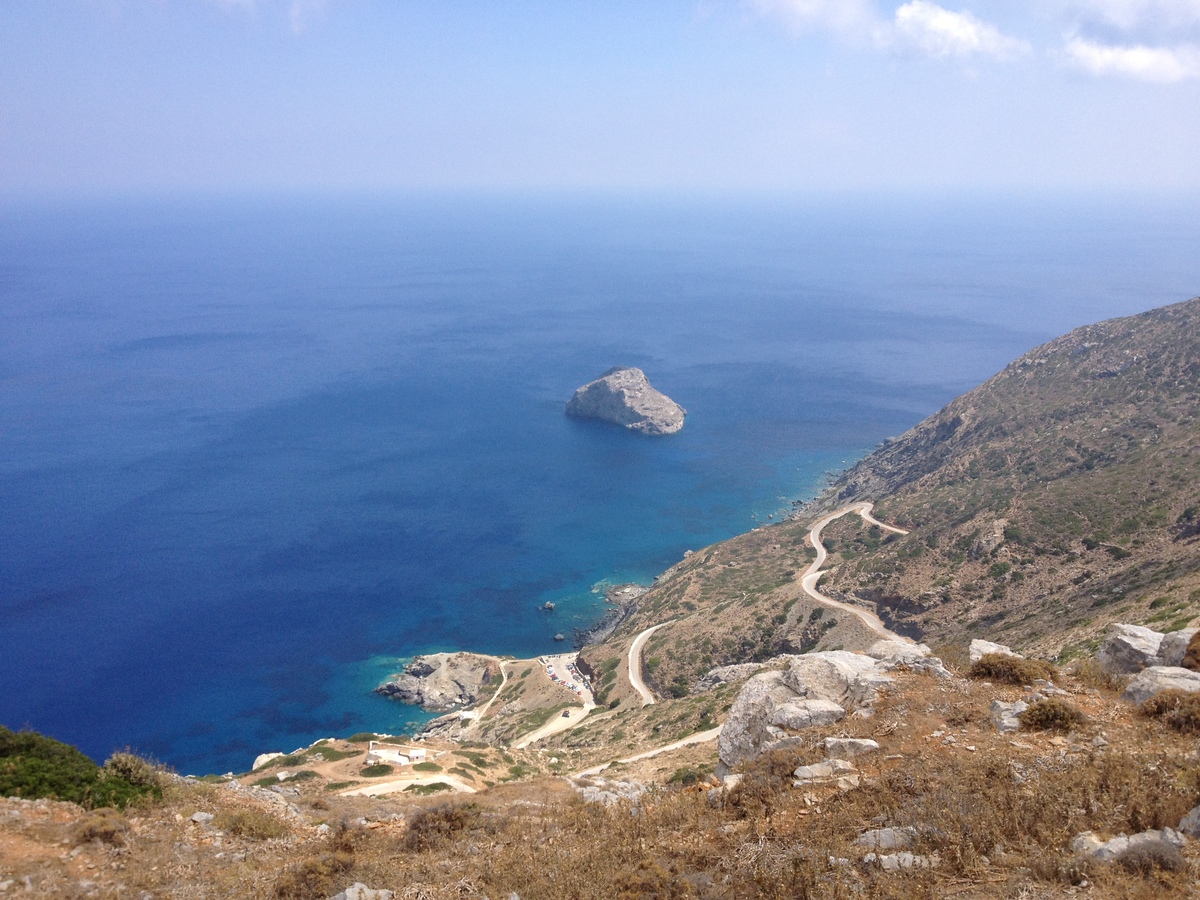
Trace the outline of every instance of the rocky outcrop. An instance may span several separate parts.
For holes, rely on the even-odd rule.
[[[1162,666],[1179,666],[1195,670],[1200,666],[1186,664],[1188,649],[1194,645],[1199,652],[1200,650],[1200,629],[1192,628],[1165,634],[1159,648],[1159,655]],[[1197,662],[1200,662],[1200,653],[1197,653]]]
[[[653,388],[642,370],[631,367],[614,367],[595,380],[579,388],[566,406],[567,415],[584,418],[596,418],[623,426],[630,430],[649,435],[666,435],[676,433],[683,427],[686,411],[671,399]]]
[[[696,694],[711,690],[721,685],[743,681],[756,674],[764,667],[764,663],[743,663],[712,668],[692,686],[691,693]]]
[[[969,649],[969,659],[972,664],[980,661],[984,655],[993,654],[1021,657],[1008,646],[980,639],[975,639],[970,642]]]
[[[771,750],[784,748],[802,742],[799,732],[809,728],[833,724],[852,712],[867,714],[883,687],[893,681],[889,673],[898,669],[924,673],[937,677],[950,677],[939,660],[929,655],[928,647],[893,641],[879,641],[866,654],[837,651],[774,658],[768,665],[781,666],[751,677],[738,694],[722,728],[718,741],[719,759],[728,769]]]
[[[441,711],[454,709],[474,703],[480,698],[483,687],[501,676],[499,663],[495,658],[471,653],[441,653],[416,657],[394,678],[376,688],[376,692],[409,704],[421,706],[425,711]]]
[[[1116,623],[1111,626],[1097,656],[1098,661],[1103,670],[1111,674],[1131,674],[1159,663],[1159,651],[1164,635],[1151,629],[1140,626]]]
[[[1179,832],[1168,827],[1160,830],[1149,830],[1132,835],[1121,835],[1104,842],[1092,832],[1085,832],[1075,836],[1069,845],[1072,852],[1106,863],[1120,861],[1124,855],[1139,848],[1156,849],[1161,852],[1178,854],[1179,849],[1186,845],[1186,837]]]
[[[1143,626],[1116,623],[1111,625],[1097,656],[1100,667],[1110,674],[1133,674],[1153,666],[1194,668],[1187,664],[1189,648],[1195,643],[1200,650],[1200,629],[1192,628],[1164,634]]]
[[[1200,674],[1180,667],[1158,666],[1150,666],[1139,673],[1128,685],[1122,695],[1123,699],[1139,706],[1157,694],[1165,690],[1179,690],[1189,692],[1200,692]]]

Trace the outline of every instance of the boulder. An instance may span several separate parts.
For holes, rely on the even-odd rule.
[[[1175,829],[1165,828],[1161,830],[1149,830],[1129,836],[1120,835],[1107,841],[1101,841],[1093,832],[1083,832],[1071,840],[1070,847],[1072,852],[1093,858],[1101,862],[1111,863],[1124,853],[1132,849],[1164,843],[1178,850],[1186,844],[1186,837]]]
[[[897,853],[878,855],[874,853],[869,853],[864,856],[863,862],[868,865],[878,865],[886,871],[897,871],[915,868],[931,868],[939,862],[937,856],[923,856],[914,854],[908,851],[902,851]]]
[[[833,724],[844,718],[846,711],[842,706],[831,701],[819,699],[806,699],[782,704],[773,711],[770,718],[770,725],[776,728],[793,731]]]
[[[1150,666],[1136,675],[1123,692],[1122,699],[1139,706],[1163,690],[1173,689],[1191,692],[1200,692],[1200,672],[1194,672],[1180,667],[1160,666]]]
[[[649,435],[668,435],[678,432],[683,427],[686,411],[678,404],[651,386],[644,372],[638,368],[617,366],[609,370],[597,379],[579,388],[566,406],[566,415],[585,418],[596,418],[623,426],[630,430]]]
[[[855,767],[845,760],[832,759],[809,765],[798,767],[794,772],[793,787],[808,787],[821,784],[835,783],[840,790],[847,790],[859,785],[859,776]]]
[[[624,801],[635,803],[647,792],[645,786],[637,782],[616,781],[600,778],[592,778],[572,782],[577,792],[579,792],[584,802],[611,806]]]
[[[868,739],[842,738],[829,737],[822,742],[827,757],[835,759],[851,759],[864,754],[878,752],[880,748],[878,742]]]
[[[1017,701],[1009,703],[993,699],[989,709],[990,716],[997,729],[998,733],[1011,733],[1019,730],[1021,726],[1019,716],[1023,712],[1030,707],[1025,701]]]
[[[763,671],[749,679],[738,694],[722,728],[717,745],[723,766],[731,767],[771,750],[800,742],[794,733],[811,727],[832,724],[851,711],[866,713],[882,688],[893,680],[887,673],[893,666],[892,662],[857,653],[832,651],[776,658],[775,663],[786,662],[786,669]]]
[[[827,700],[844,705],[865,705],[874,702],[879,689],[892,680],[884,674],[878,661],[866,655],[844,651],[829,651],[793,657],[784,673],[784,682],[803,698]]]
[[[256,770],[266,765],[275,759],[283,757],[286,754],[276,751],[261,754],[256,757],[251,767],[251,771]]]
[[[1194,671],[1200,671],[1200,630],[1193,635],[1187,646],[1182,660],[1179,666]]]
[[[377,890],[371,889],[362,883],[356,883],[341,892],[332,896],[329,900],[394,900],[395,895],[393,891],[381,889]]]
[[[1182,666],[1188,646],[1196,634],[1200,634],[1200,629],[1192,628],[1168,633],[1164,635],[1160,644],[1158,654],[1159,660],[1158,664],[1165,666],[1177,667]]]
[[[867,651],[867,655],[879,661],[883,671],[892,671],[902,668],[918,673],[940,678],[950,679],[954,677],[945,667],[941,659],[935,656],[927,645],[894,640],[881,640],[872,645]]]
[[[1140,626],[1116,623],[1111,626],[1097,655],[1097,659],[1102,669],[1109,674],[1130,674],[1138,672],[1147,667],[1159,664],[1159,652],[1164,635],[1151,629]]]
[[[1192,838],[1200,838],[1200,804],[1194,808],[1182,818],[1179,824],[1178,830],[1185,835]]]
[[[974,639],[970,642],[969,649],[969,659],[972,664],[976,663],[984,656],[990,654],[997,654],[1017,657],[1020,658],[1020,654],[1016,653],[1008,646],[979,639]]]
[[[916,835],[916,830],[910,827],[888,827],[866,831],[855,840],[854,845],[878,851],[905,850],[913,846]]]
[[[725,765],[731,767],[761,754],[768,745],[782,736],[777,726],[773,732],[769,730],[770,722],[776,708],[799,699],[795,691],[784,682],[783,673],[778,671],[768,671],[752,677],[741,689],[727,716],[718,740],[719,757]]]
[[[698,680],[692,687],[692,693],[701,693],[713,689],[722,684],[731,683],[746,680],[763,669],[763,663],[744,663],[713,668]]]

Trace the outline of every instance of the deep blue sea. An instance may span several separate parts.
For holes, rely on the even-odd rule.
[[[0,205],[0,724],[43,730],[99,758],[128,745],[190,773],[247,769],[255,754],[364,730],[399,731],[422,716],[369,690],[411,654],[457,647],[527,656],[554,649],[553,636],[598,618],[605,584],[649,579],[690,550],[743,531],[817,492],[824,478],[996,371],[1018,354],[1076,325],[1186,299],[1200,292],[1200,202],[1195,198],[711,198],[432,196],[11,201]],[[655,439],[562,415],[573,390],[615,364],[636,365],[690,412],[680,435]]]

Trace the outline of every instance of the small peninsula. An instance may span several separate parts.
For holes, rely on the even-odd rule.
[[[595,418],[621,425],[632,431],[654,436],[674,434],[682,429],[687,411],[674,401],[651,386],[644,372],[639,368],[618,366],[607,371],[597,379],[579,388],[566,406],[566,415],[584,418]]]

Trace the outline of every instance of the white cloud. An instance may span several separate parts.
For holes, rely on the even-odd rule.
[[[827,30],[850,35],[869,35],[877,25],[879,18],[873,5],[869,0],[750,0],[752,6],[761,14],[779,19],[796,31]]]
[[[1067,6],[1083,16],[1088,16],[1115,27],[1128,30],[1147,25],[1170,28],[1200,24],[1200,0],[1068,0]]]
[[[1113,75],[1129,77],[1150,82],[1169,83],[1200,76],[1200,51],[1193,47],[1166,48],[1142,46],[1116,46],[1097,43],[1078,37],[1069,39],[1065,47],[1066,58],[1074,66],[1097,76]]]
[[[967,12],[953,12],[927,0],[914,0],[897,8],[894,23],[894,33],[902,41],[936,57],[954,57],[963,58],[976,55],[988,56],[998,59],[1010,59],[1029,53],[1032,49],[1027,42],[1007,36],[994,26],[979,19]]]

